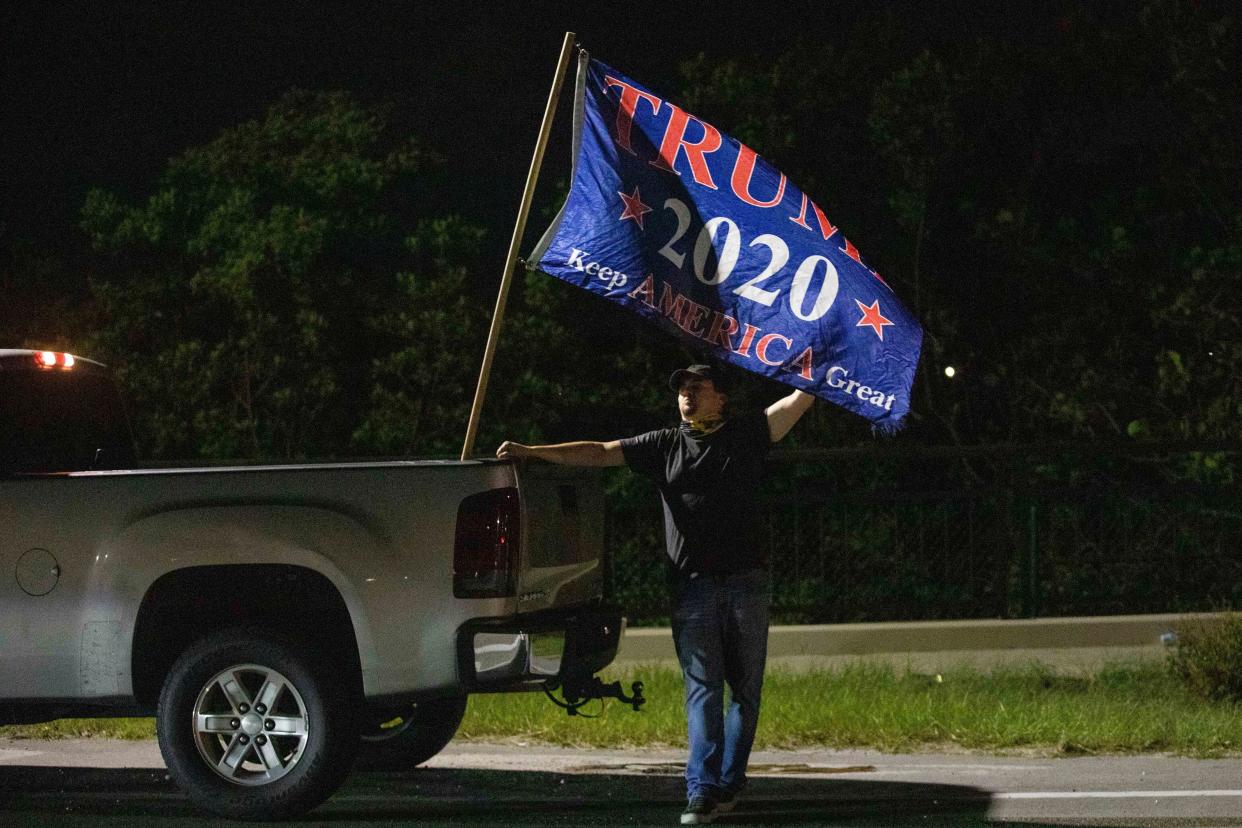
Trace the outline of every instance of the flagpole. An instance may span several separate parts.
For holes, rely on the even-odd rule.
[[[576,33],[566,31],[560,57],[545,108],[543,120],[528,174],[522,199],[510,244],[489,332],[484,355],[460,459],[464,461],[473,451],[482,406],[486,393],[490,371],[503,318],[507,296],[518,258],[518,252],[523,236],[533,197],[535,187],[548,141],[557,103],[571,56]]]

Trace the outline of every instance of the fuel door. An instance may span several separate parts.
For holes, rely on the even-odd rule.
[[[58,562],[48,550],[36,548],[25,552],[18,561],[16,568],[16,580],[22,590],[32,596],[42,596],[53,590],[58,583],[61,572]]]

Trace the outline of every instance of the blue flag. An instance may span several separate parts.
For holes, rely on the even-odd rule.
[[[897,429],[910,408],[910,392],[922,342],[922,327],[818,205],[753,150],[583,52],[580,57],[574,117],[574,170],[568,201],[529,259],[532,267],[613,301],[723,360],[803,390],[868,418],[883,432]]]

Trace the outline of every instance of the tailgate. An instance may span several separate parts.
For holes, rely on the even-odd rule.
[[[525,463],[515,466],[522,513],[522,559],[517,581],[518,613],[523,613],[581,604],[603,597],[605,573],[604,548],[604,500],[601,470],[540,463]]]

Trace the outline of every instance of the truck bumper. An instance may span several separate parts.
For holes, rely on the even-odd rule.
[[[469,692],[500,692],[536,689],[548,681],[569,675],[590,677],[605,667],[615,658],[625,623],[619,607],[593,606],[543,612],[502,619],[475,619],[463,624],[458,633],[459,675],[463,687]]]

